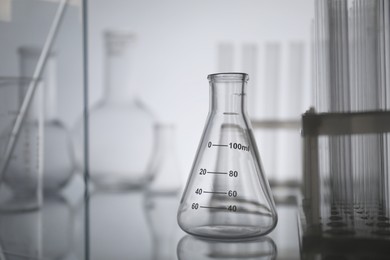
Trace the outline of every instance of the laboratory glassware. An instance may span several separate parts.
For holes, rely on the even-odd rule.
[[[97,188],[109,190],[122,190],[143,188],[151,179],[151,175],[148,171],[148,167],[153,148],[154,141],[153,134],[154,117],[144,104],[134,96],[134,79],[131,75],[134,56],[135,35],[125,31],[108,31],[104,33],[105,51],[105,89],[104,98],[91,109],[89,113],[89,162],[90,178]],[[79,164],[82,164],[83,138],[82,123],[80,122],[77,127],[76,132],[77,158],[79,158]]]
[[[145,193],[144,202],[145,215],[148,222],[152,237],[152,260],[166,260],[175,258],[173,253],[177,243],[177,232],[178,228],[176,224],[176,210],[178,206],[181,187],[180,175],[181,171],[178,163],[175,145],[175,127],[173,124],[157,123],[154,128],[156,142],[155,149],[150,166],[149,170],[153,176],[153,180],[148,185]]]
[[[222,240],[214,240],[200,239],[196,237],[186,235],[179,241],[177,248],[177,254],[178,260],[202,260],[225,259],[241,259],[272,260],[277,259],[277,248],[275,242],[267,236],[249,240],[238,241]]]
[[[176,212],[179,202],[179,198],[177,194],[167,193],[154,193],[146,192],[144,198],[144,206],[145,214],[152,240],[152,260],[167,260],[174,259],[174,254],[179,237],[179,230],[181,232],[176,223]]]
[[[38,85],[32,99],[18,133],[13,133],[13,127],[19,113],[21,105],[26,94],[27,87],[31,82],[32,78],[4,78],[0,80],[0,120],[1,124],[0,147],[1,178],[0,181],[0,211],[26,211],[38,209],[42,203],[42,186],[41,188],[42,174],[43,124],[42,88]],[[11,138],[16,137],[14,146],[9,157],[7,154],[7,149]]]
[[[131,192],[107,192],[96,189],[90,198],[89,211],[89,228],[94,235],[89,237],[90,250],[89,254],[91,259],[151,259],[152,249],[151,237],[149,233],[149,224],[146,217],[144,209],[144,192],[141,190],[135,190]],[[83,221],[83,219],[78,218],[78,220]]]
[[[42,218],[42,210],[34,210],[36,211],[15,212],[9,212],[0,214],[0,259],[43,259],[42,250],[42,232],[41,228]]]
[[[41,230],[42,242],[42,254],[47,259],[68,259],[66,258],[72,250],[73,236],[73,227],[75,220],[74,212],[70,202],[59,194],[52,194],[49,196],[45,196],[41,212],[42,216]]]
[[[57,63],[57,56],[55,52],[49,52],[45,67],[40,81],[43,92],[44,137],[43,146],[43,189],[45,193],[55,193],[60,191],[69,181],[73,175],[74,171],[74,157],[71,139],[69,132],[65,125],[60,120],[57,112],[58,100]],[[35,47],[26,46],[20,48],[19,52],[21,64],[21,75],[31,75],[39,58],[40,53],[40,49]]]
[[[147,187],[147,192],[159,194],[175,195],[181,190],[180,173],[180,168],[178,163],[175,145],[175,127],[171,124],[156,123],[154,127],[154,131],[156,143],[153,155],[149,167],[149,171],[153,177],[153,179]]]
[[[246,84],[249,76],[244,73],[220,73],[209,75],[211,100],[210,109],[204,130],[178,211],[178,225],[189,234],[205,237],[228,239],[236,239],[254,237],[268,234],[277,224],[277,214],[269,185],[264,173],[246,109]]]

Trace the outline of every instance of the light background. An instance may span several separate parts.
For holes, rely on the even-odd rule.
[[[247,0],[243,1],[225,0],[209,0],[187,1],[171,0],[159,1],[147,0],[143,1],[125,0],[94,0],[89,3],[89,59],[90,99],[91,105],[101,99],[104,93],[103,32],[110,29],[130,31],[137,35],[136,54],[134,61],[134,70],[130,71],[138,96],[153,112],[159,121],[174,123],[177,129],[177,141],[175,147],[179,156],[183,182],[187,178],[203,129],[209,106],[209,89],[206,76],[221,69],[219,52],[221,44],[229,47],[231,58],[229,67],[234,71],[243,71],[242,52],[243,46],[249,44],[257,48],[254,61],[257,65],[250,77],[256,80],[256,85],[249,86],[256,90],[250,101],[255,104],[250,111],[252,118],[286,118],[299,120],[300,114],[310,107],[310,55],[311,21],[313,17],[314,3],[310,0]],[[282,160],[294,160],[281,166],[275,166],[275,151],[267,155],[268,150],[266,140],[262,146],[261,140],[257,140],[263,159],[266,172],[277,174],[279,179],[284,179],[282,171],[295,166],[295,171],[288,173],[293,178],[300,174],[300,159],[294,155],[292,159],[286,154]],[[303,47],[303,59],[302,86],[291,86],[289,72],[292,68],[289,62],[290,46],[295,43]],[[278,81],[273,85],[267,85],[267,67],[270,63],[266,58],[267,45],[279,48],[276,73]],[[279,140],[277,150],[282,151],[287,146],[299,146],[299,130],[287,133],[285,138],[271,137]],[[264,113],[270,103],[276,103],[276,109],[270,113]],[[269,138],[269,134],[264,133],[258,138]]]

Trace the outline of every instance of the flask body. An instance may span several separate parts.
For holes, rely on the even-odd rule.
[[[105,92],[102,100],[90,109],[88,121],[89,125],[88,137],[89,165],[90,179],[98,189],[117,191],[140,189],[144,188],[151,180],[152,176],[148,169],[148,164],[153,150],[154,138],[153,133],[154,117],[140,99],[135,96],[134,83],[131,71],[133,67],[135,35],[125,31],[108,31],[104,34],[105,52],[105,76]],[[76,146],[76,157],[78,168],[83,169],[83,121],[80,120],[74,133],[74,138]]]
[[[123,104],[100,104],[91,110],[90,121],[90,165],[91,179],[97,187],[104,189],[117,190],[125,190],[142,188],[151,180],[152,176],[147,171],[147,167],[153,145],[153,120],[152,116],[134,101]],[[145,136],[149,138],[141,138]]]
[[[245,107],[245,88],[248,74],[239,73],[209,74],[211,95],[210,110],[206,124],[182,199],[179,206],[178,217],[179,226],[185,231],[191,234],[205,237],[233,239],[248,238],[267,234],[276,226],[277,216],[270,188],[262,167],[259,154]]]

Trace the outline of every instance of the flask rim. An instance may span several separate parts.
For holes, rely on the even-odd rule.
[[[210,82],[221,81],[241,81],[246,82],[249,80],[249,76],[247,73],[237,72],[226,72],[224,73],[217,73],[209,74],[207,77],[207,78]]]

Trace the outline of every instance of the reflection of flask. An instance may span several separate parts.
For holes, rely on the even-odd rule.
[[[145,192],[144,205],[146,217],[152,236],[152,260],[169,260],[174,259],[175,248],[177,241],[177,234],[178,228],[176,222],[176,210],[178,205],[179,199],[177,195],[166,193],[151,193]]]
[[[41,80],[41,86],[43,93],[44,99],[43,103],[44,107],[44,125],[43,168],[43,188],[46,193],[58,192],[61,188],[65,186],[72,176],[74,171],[74,157],[69,132],[63,124],[58,120],[57,109],[57,76],[56,57],[54,53],[51,53],[48,58],[45,67]],[[40,54],[40,48],[25,47],[20,49],[20,56],[22,68],[22,75],[28,75],[32,74]]]
[[[277,255],[277,249],[273,240],[268,237],[264,237],[246,241],[208,240],[199,239],[195,237],[185,236],[180,241],[177,247],[178,260],[201,260],[224,259],[245,259],[268,260],[276,259]]]
[[[130,63],[134,57],[130,57],[134,41],[134,35],[124,32],[115,32],[109,31],[104,35],[105,40],[106,90],[103,100],[91,109],[89,116],[89,149],[90,175],[91,179],[99,188],[112,189],[130,189],[142,187],[150,180],[150,176],[147,172],[147,167],[152,150],[153,142],[153,117],[141,102],[131,97],[129,72],[131,72]],[[76,144],[80,146],[82,142],[81,123],[76,130]],[[82,147],[78,147],[78,158],[81,158]]]
[[[245,89],[248,75],[241,73],[221,73],[209,75],[211,94],[210,110],[207,122],[181,202],[178,213],[178,223],[183,230],[194,235],[217,238],[242,238],[259,236],[268,233],[277,225],[277,215],[272,195],[261,165],[259,155],[246,111]]]
[[[155,177],[149,185],[145,193],[144,202],[145,212],[152,235],[153,249],[152,260],[169,260],[174,258],[174,249],[176,245],[176,233],[177,229],[176,220],[176,211],[179,200],[178,196],[181,186],[179,176],[180,171],[176,155],[174,139],[174,125],[156,124],[154,129],[156,141],[155,151],[152,158],[152,162],[149,167],[149,171]]]
[[[89,229],[91,232],[89,237],[90,249],[90,259],[128,259],[151,260],[151,245],[150,236],[148,232],[148,225],[143,208],[143,192],[138,190],[131,192],[121,192],[117,193],[111,192],[104,192],[91,194],[89,208]]]
[[[72,239],[73,217],[73,213],[71,207],[63,197],[54,195],[52,196],[46,196],[42,209],[42,251],[45,259],[64,259],[68,255],[72,245]]]
[[[42,217],[41,211],[30,211],[26,212],[13,212],[0,214],[0,259],[42,259],[42,236],[40,228]],[[3,253],[6,257],[2,258]]]

